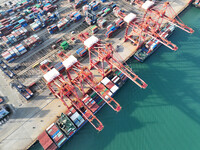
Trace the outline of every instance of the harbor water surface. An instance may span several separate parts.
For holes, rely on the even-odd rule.
[[[200,150],[200,65],[200,9],[192,7],[188,7],[180,16],[184,23],[191,27],[196,31],[192,34],[189,34],[177,28],[169,39],[169,40],[176,44],[179,48],[176,52],[172,51],[164,46],[162,46],[149,58],[143,63],[138,62],[132,58],[127,62],[133,69],[149,86],[145,90],[141,89],[129,80],[117,93],[114,97],[122,106],[122,110],[118,113],[114,112],[111,108],[107,106],[103,107],[97,115],[104,125],[104,129],[99,133],[88,123],[67,142],[62,146],[61,150]],[[40,145],[36,144],[31,149],[41,150],[42,149]]]

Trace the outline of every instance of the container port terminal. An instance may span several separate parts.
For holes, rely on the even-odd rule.
[[[105,105],[111,106],[109,107],[119,113],[122,108],[113,96],[127,80],[131,80],[140,90],[144,90],[152,83],[146,83],[142,74],[137,74],[137,69],[131,68],[127,66],[126,61],[130,58],[142,62],[148,57],[162,44],[174,52],[179,48],[167,39],[170,35],[173,36],[173,31],[178,28],[189,34],[195,32],[191,28],[184,24],[177,15],[183,11],[193,1],[189,0],[179,0],[143,1],[137,0],[133,1],[117,0],[110,1],[106,0],[93,1],[87,0],[32,1],[26,0],[20,5],[9,4],[1,10],[1,26],[0,30],[1,38],[0,79],[1,87],[0,85],[1,124],[0,149],[28,149],[32,144],[38,140],[44,149],[49,149],[51,150],[59,148],[73,136],[85,123],[89,122],[97,131],[93,132],[103,132],[104,124],[94,115]],[[12,18],[20,17],[17,21]],[[196,6],[199,2],[194,3]]]

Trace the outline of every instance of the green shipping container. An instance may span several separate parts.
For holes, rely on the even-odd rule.
[[[110,8],[107,8],[104,12],[107,14],[110,10],[111,12]]]
[[[62,50],[66,50],[69,46],[69,43],[68,45],[67,41],[65,41],[60,44],[60,46],[64,49]]]
[[[92,98],[96,96],[98,94],[95,93],[90,96]]]
[[[102,98],[97,104],[100,104],[103,100]]]

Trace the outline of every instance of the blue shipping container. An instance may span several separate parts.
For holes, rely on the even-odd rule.
[[[80,48],[75,52],[78,54],[85,48],[82,47]]]

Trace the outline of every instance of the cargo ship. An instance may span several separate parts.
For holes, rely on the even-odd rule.
[[[47,128],[42,134],[38,136],[38,140],[41,145],[44,149],[45,150],[55,150],[59,148],[66,142],[78,131],[88,122],[77,109],[72,106],[66,111],[67,112],[61,114],[60,118],[54,123]],[[107,99],[109,99],[108,95],[112,96],[121,88],[128,78],[122,73],[119,71],[115,69],[114,69],[108,73],[107,76],[102,79],[99,83],[100,85],[104,87],[104,91],[101,94]],[[98,94],[91,89],[88,90],[88,91],[82,99],[82,100],[85,104],[94,114],[98,112],[106,103]]]
[[[134,58],[140,62],[144,62],[145,58],[146,59],[158,49],[161,45],[161,43],[157,40],[153,38],[152,38],[148,41],[147,41],[145,45],[134,54]],[[175,30],[175,26],[172,24],[167,23],[161,30],[159,33],[160,36],[164,38],[166,38],[170,36],[173,32]]]

